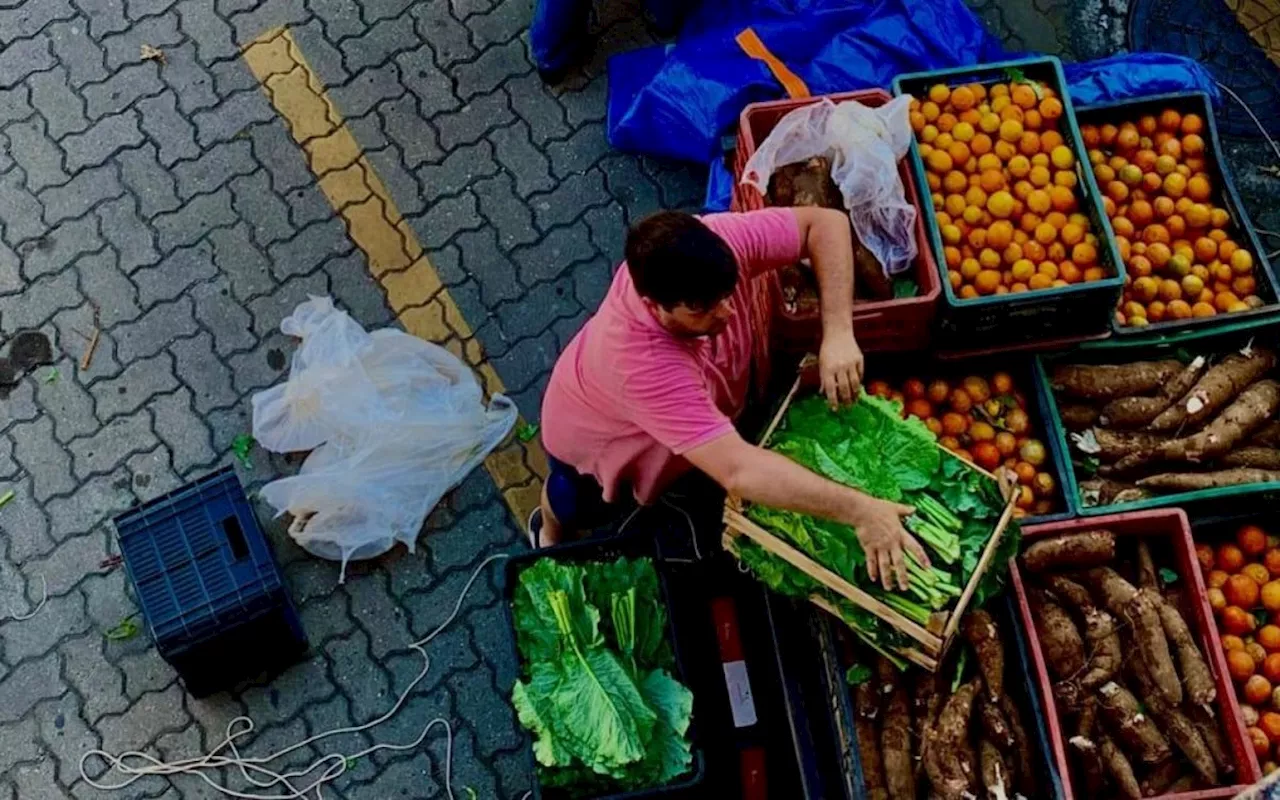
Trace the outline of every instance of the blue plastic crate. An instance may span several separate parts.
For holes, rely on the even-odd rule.
[[[307,643],[273,555],[233,469],[228,467],[118,516],[114,520],[124,564],[135,591],[148,630],[161,655],[179,671],[192,694],[205,694],[228,686],[245,677],[290,662],[307,650]]]

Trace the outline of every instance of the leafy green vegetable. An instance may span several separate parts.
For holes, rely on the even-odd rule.
[[[912,278],[899,276],[894,278],[891,283],[892,296],[896,299],[914,297],[919,294],[919,287],[916,281]]]
[[[1178,573],[1168,567],[1163,567],[1158,570],[1159,576],[1163,584],[1167,586],[1176,583],[1179,579]]]
[[[231,443],[231,448],[233,453],[237,459],[246,470],[253,470],[253,465],[250,459],[250,453],[256,444],[256,441],[252,435],[243,433],[236,436]]]
[[[520,425],[516,431],[516,437],[519,441],[527,443],[537,436],[540,429],[539,425],[526,422]]]
[[[512,603],[518,648],[522,657],[522,679],[514,686],[512,698],[520,723],[532,733],[542,786],[567,788],[573,796],[605,794],[666,784],[688,771],[693,758],[687,734],[692,714],[693,694],[666,671],[674,661],[666,635],[667,621],[656,573],[650,560],[621,558],[609,563],[563,564],[544,557],[520,572]]]
[[[871,671],[870,667],[862,663],[856,663],[847,669],[845,675],[846,684],[852,687],[865,682],[871,678]]]

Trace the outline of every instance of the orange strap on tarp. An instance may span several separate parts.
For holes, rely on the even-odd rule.
[[[735,36],[735,40],[746,55],[764,63],[786,91],[790,98],[806,98],[812,96],[805,82],[770,51],[752,28],[748,27]]]

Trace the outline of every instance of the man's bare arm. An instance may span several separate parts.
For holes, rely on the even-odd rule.
[[[854,337],[852,320],[854,291],[853,242],[848,216],[843,211],[812,207],[793,208],[803,243],[803,252],[811,261],[819,286],[823,332],[819,360],[822,390],[832,405],[854,402],[863,377],[864,357]]]
[[[778,454],[749,444],[736,433],[731,433],[686,452],[685,457],[728,491],[752,502],[833,520],[853,527],[866,554],[869,577],[891,587],[895,575],[900,588],[906,589],[908,578],[902,550],[909,549],[923,565],[929,561],[920,544],[902,527],[901,518],[913,512],[910,507],[877,499],[829,480]]]

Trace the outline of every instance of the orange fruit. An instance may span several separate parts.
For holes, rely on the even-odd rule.
[[[1267,679],[1273,683],[1280,682],[1280,653],[1271,653],[1264,661],[1262,667],[1262,673]],[[1280,717],[1280,713],[1274,716]],[[1273,714],[1276,712],[1268,712]]]
[[[1073,192],[1065,186],[1056,185],[1049,188],[1050,196],[1055,210],[1065,213],[1069,213],[1075,211],[1077,205],[1077,201]]]
[[[1270,682],[1262,675],[1255,674],[1247,679],[1243,688],[1242,695],[1245,702],[1257,706],[1265,704],[1270,698],[1272,686]]]
[[[936,405],[942,404],[946,401],[950,391],[949,384],[943,380],[934,380],[928,386],[924,397]]]
[[[1222,611],[1222,626],[1229,633],[1242,636],[1252,632],[1256,626],[1256,621],[1252,614],[1239,606],[1229,605]]]
[[[1240,574],[1250,578],[1261,587],[1269,582],[1271,578],[1268,570],[1262,563],[1254,562],[1243,567]]]
[[[1202,175],[1194,175],[1187,180],[1186,187],[1186,195],[1195,202],[1203,203],[1209,200],[1212,194],[1212,188],[1207,178]]]
[[[1205,543],[1201,542],[1195,544],[1195,552],[1202,575],[1213,568],[1214,558],[1214,553],[1212,547]]]
[[[1127,122],[1118,132],[1115,140],[1116,148],[1122,152],[1135,150],[1139,147],[1141,138],[1136,128]]]
[[[1005,142],[1011,143],[1019,143],[1024,132],[1023,126],[1019,120],[1005,118],[1001,123],[998,131],[1000,139]]]
[[[1267,759],[1270,752],[1270,741],[1265,732],[1257,727],[1248,727],[1247,732],[1249,742],[1260,761]]]
[[[1040,152],[1041,147],[1039,134],[1031,130],[1026,130],[1024,124],[1024,131],[1018,142],[1018,148],[1021,153],[1028,156],[1033,156]]]
[[[1280,713],[1273,711],[1267,711],[1262,713],[1259,719],[1259,723],[1257,727],[1263,731],[1273,743],[1280,741]],[[1278,675],[1280,675],[1280,660],[1276,665]],[[1265,665],[1264,663],[1264,675],[1266,674]]]
[[[1269,548],[1264,555],[1263,562],[1272,576],[1280,577],[1280,548]]]
[[[1167,314],[1170,319],[1187,319],[1192,317],[1192,309],[1190,304],[1182,299],[1169,301],[1167,307]]]
[[[974,281],[974,286],[980,294],[993,294],[1001,284],[1002,279],[1001,274],[993,269],[985,269],[978,274]],[[983,251],[986,252],[994,252],[992,251]]]
[[[1244,640],[1239,636],[1231,634],[1221,636],[1221,642],[1224,654],[1233,650],[1244,650],[1245,646]]]
[[[1269,653],[1280,651],[1280,626],[1272,624],[1268,624],[1261,627],[1256,634],[1256,641]]]
[[[1251,609],[1258,603],[1260,592],[1260,586],[1250,577],[1243,574],[1230,575],[1227,582],[1222,588],[1229,605],[1238,606],[1244,609]]]
[[[1242,648],[1229,650],[1225,653],[1229,675],[1235,680],[1239,682],[1245,681],[1255,674],[1256,666],[1251,656]]]
[[[1215,588],[1223,588],[1231,576],[1231,575],[1225,571],[1215,568],[1208,573],[1205,577],[1206,585]]]
[[[1198,134],[1202,133],[1204,129],[1204,121],[1199,115],[1193,114],[1188,114],[1182,117],[1179,131],[1185,135]]]
[[[1018,106],[1024,109],[1030,109],[1037,106],[1037,99],[1036,94],[1032,87],[1026,84],[1018,84],[1012,87],[1010,96],[1013,103]]]
[[[1170,109],[1166,109],[1161,114],[1158,122],[1160,130],[1169,133],[1175,133],[1180,131],[1182,121],[1182,117],[1176,110]]]
[[[959,111],[965,111],[974,107],[977,103],[977,99],[973,90],[967,86],[961,86],[950,92],[950,101],[952,106]]]
[[[1264,647],[1255,640],[1246,640],[1245,650],[1251,657],[1257,667],[1261,667],[1269,652]]]
[[[1206,595],[1211,607],[1215,611],[1220,611],[1226,607],[1226,603],[1225,596],[1220,588],[1210,588],[1206,590]]]
[[[1175,199],[1181,197],[1186,191],[1188,182],[1187,178],[1179,173],[1175,172],[1166,176],[1163,183],[1163,189],[1166,195]]]
[[[958,436],[962,435],[967,431],[969,424],[969,418],[962,414],[954,412],[948,412],[942,415],[941,421],[943,432],[948,435],[953,436]]]
[[[1245,557],[1241,548],[1234,544],[1226,543],[1218,547],[1215,559],[1215,565],[1217,569],[1230,573],[1238,572],[1245,564]]]

